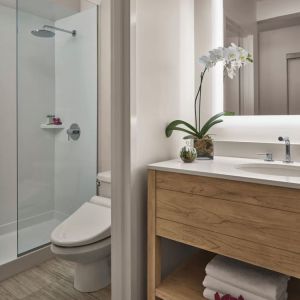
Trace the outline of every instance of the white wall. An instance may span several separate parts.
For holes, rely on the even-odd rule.
[[[194,94],[195,95],[199,85],[200,72],[203,71],[203,66],[199,62],[199,58],[203,55],[207,54],[210,50],[224,45],[224,38],[223,31],[214,31],[218,28],[223,25],[224,18],[223,13],[223,0],[195,0],[195,10],[194,8],[195,24],[194,32],[195,40],[195,74],[196,82]],[[201,122],[202,126],[212,115],[223,111],[223,67],[221,64],[217,64],[214,69],[209,70],[205,76],[202,91],[201,116]],[[220,88],[216,89],[212,88],[213,84],[215,84]],[[210,31],[207,31],[209,27]]]
[[[193,123],[194,75],[194,38],[193,33],[194,21],[193,0],[172,0],[156,1],[138,0],[137,5],[136,52],[136,100],[132,108],[134,114],[133,125],[133,134],[138,134],[136,154],[137,165],[143,165],[142,162],[150,162],[156,159],[163,159],[171,154],[177,154],[183,142],[179,142],[180,134],[176,133],[168,140],[165,135],[165,128],[167,124],[175,119],[182,119]],[[157,157],[153,158],[155,152]]]
[[[300,12],[300,1],[298,0],[263,0],[261,1],[257,1],[257,19],[258,21],[262,20],[276,17]]]
[[[38,28],[45,24],[53,24],[53,22],[43,18],[37,17],[28,13],[20,12],[19,17],[18,58],[18,160],[19,194],[18,202],[19,212],[19,219],[27,218],[53,210],[54,206],[54,136],[52,132],[48,132],[40,128],[40,124],[46,120],[46,115],[54,111],[55,86],[54,75],[55,77],[54,62],[54,39],[43,39],[35,37],[31,34],[31,30]]]
[[[111,0],[102,0],[99,9],[99,26],[98,30],[99,34],[99,83],[99,95],[98,116],[99,120],[98,131],[98,171],[106,171],[111,169],[111,14],[110,16],[111,8]]]
[[[17,215],[16,211],[17,199],[16,187],[17,183],[17,168],[16,159],[17,155],[16,140],[16,59],[16,14],[15,10],[4,6],[0,5],[0,66],[1,64],[0,73],[0,118],[3,124],[0,128],[1,143],[0,144],[0,202],[1,206],[0,211],[0,226],[15,221]]]
[[[55,210],[68,215],[75,211],[79,206],[90,199],[96,192],[97,152],[97,8],[94,7],[67,18],[60,20],[55,23],[56,26],[72,30],[74,29],[78,31],[75,37],[64,33],[56,32],[55,55],[55,86],[56,90],[55,100],[56,114],[60,117],[66,126],[65,130],[60,131],[56,136],[55,141]],[[68,141],[66,131],[72,123],[77,123],[81,129],[81,135],[78,141]]]
[[[195,45],[195,83],[194,94],[195,96],[200,83],[200,75],[203,68],[198,61],[201,56],[207,54],[209,50],[211,50],[213,46],[212,34],[207,34],[207,27],[212,28],[212,4],[211,0],[194,0],[194,19],[195,27],[194,31]],[[203,86],[202,92],[201,119],[201,125],[205,122],[212,113],[212,87],[212,73],[208,72],[205,76],[205,80]],[[203,106],[207,107],[206,108],[204,113]],[[206,26],[203,25],[206,24]]]
[[[131,201],[129,205],[133,205],[132,226],[132,258],[136,263],[136,268],[133,272],[132,283],[136,289],[133,294],[131,299],[145,299],[146,269],[146,234],[147,164],[171,158],[178,155],[178,151],[183,144],[180,134],[176,133],[168,140],[165,135],[165,128],[167,124],[175,119],[183,119],[193,123],[193,110],[195,63],[194,48],[194,0],[188,0],[137,0],[136,5],[136,19],[133,17],[132,28],[132,79],[137,79],[132,81],[131,102],[131,168],[132,173],[131,182]],[[180,256],[185,253],[181,250],[176,254]],[[175,263],[176,259],[171,262]]]
[[[222,142],[215,142],[215,154],[217,155],[233,157],[239,157],[259,159],[263,159],[264,158],[256,153],[273,153],[273,159],[279,161],[283,161],[285,158],[285,148],[284,143],[276,142],[271,143],[267,140],[265,143],[261,142],[257,143],[252,141],[248,142],[241,142],[237,141],[229,142],[228,141]],[[300,160],[300,145],[292,144],[291,149],[292,160],[299,162]],[[277,141],[277,135],[275,132],[274,137]],[[262,126],[256,130],[258,131],[261,130]]]

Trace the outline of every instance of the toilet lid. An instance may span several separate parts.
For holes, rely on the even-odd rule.
[[[110,236],[111,220],[111,209],[108,207],[88,202],[83,204],[79,209],[64,221],[53,231],[51,235],[51,239],[52,243],[58,246],[67,247],[72,247],[88,245],[102,240]]]

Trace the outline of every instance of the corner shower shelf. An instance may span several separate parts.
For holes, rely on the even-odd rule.
[[[64,124],[58,125],[54,125],[42,124],[41,123],[40,128],[45,129],[63,129],[65,128]]]

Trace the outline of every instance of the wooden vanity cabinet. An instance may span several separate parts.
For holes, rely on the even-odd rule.
[[[149,170],[148,177],[148,300],[160,299],[165,300],[203,300],[202,291],[202,282],[205,276],[204,271],[206,265],[215,254],[220,254],[292,276],[300,279],[300,190],[295,189],[215,178],[153,170]],[[163,280],[161,280],[161,268],[160,241],[162,237],[193,246],[206,251],[202,251]],[[300,280],[292,279],[289,289],[289,300],[300,300]]]

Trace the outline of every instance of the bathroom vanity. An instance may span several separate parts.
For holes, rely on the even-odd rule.
[[[216,157],[214,161],[197,161],[191,164],[184,164],[179,159],[150,165],[148,176],[148,300],[160,299],[165,300],[203,300],[203,294],[202,282],[205,275],[205,266],[215,254],[219,254],[243,261],[275,271],[280,272],[293,277],[289,285],[289,300],[300,300],[300,164],[289,165],[279,162],[266,162],[258,160],[221,157]],[[161,254],[160,245],[161,237],[199,248],[200,252],[164,279],[161,278]]]

